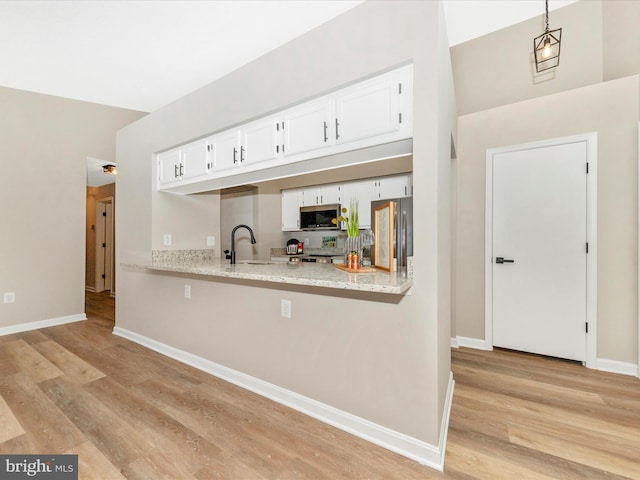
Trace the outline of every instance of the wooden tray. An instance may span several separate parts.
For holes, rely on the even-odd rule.
[[[347,266],[340,264],[336,264],[335,267],[341,270],[351,273],[375,273],[378,271],[374,268],[370,267],[363,267],[356,269],[352,269],[347,267]]]

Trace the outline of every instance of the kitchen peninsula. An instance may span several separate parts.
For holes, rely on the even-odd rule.
[[[412,281],[402,272],[387,272],[379,270],[374,273],[351,273],[340,270],[332,264],[297,262],[282,263],[278,262],[240,261],[232,266],[227,261],[213,258],[205,252],[192,251],[178,252],[163,253],[154,256],[154,260],[150,265],[140,264],[122,264],[127,268],[142,268],[152,271],[171,272],[206,276],[216,278],[229,278],[273,283],[299,285],[346,290],[400,295],[405,293],[412,287]]]
[[[118,171],[116,213],[117,298],[115,334],[120,335],[435,468],[442,469],[453,386],[450,364],[451,241],[450,230],[451,143],[455,135],[454,101],[449,54],[440,2],[368,1],[208,85],[120,130],[116,141]],[[222,257],[223,222],[250,224],[258,243],[251,247],[256,259],[270,259],[270,247],[284,245],[290,235],[283,231],[282,191],[407,173],[413,176],[414,227],[413,279],[379,272],[372,275],[347,273],[329,265],[238,264],[182,265],[153,258],[154,252],[214,249],[217,257]],[[258,168],[232,184],[235,173],[211,179],[198,194],[177,194],[178,185],[188,185],[190,145],[205,155],[222,144],[218,132],[241,132],[232,139],[240,164],[227,169],[245,170],[251,157],[251,126],[282,111],[283,117],[298,105],[309,106],[298,118],[324,118],[325,108],[314,109],[326,95],[334,96],[332,106],[352,105],[356,99],[344,90],[406,65],[412,65],[412,133],[402,158],[388,154],[393,142],[327,156],[287,163],[287,171],[275,167],[269,178],[257,178]],[[219,189],[236,185],[251,185],[252,219],[239,218],[243,211],[227,211]],[[328,120],[326,137],[321,127],[318,143],[332,135],[335,144],[349,141],[349,115]],[[159,154],[183,149],[183,162],[158,161]],[[158,184],[161,165],[176,179],[173,186]],[[208,139],[208,149],[198,149],[199,141]],[[388,118],[398,122],[407,120],[395,113]],[[271,134],[283,136],[281,124]],[[283,316],[282,303],[291,307]]]

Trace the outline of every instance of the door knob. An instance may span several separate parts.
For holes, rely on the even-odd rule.
[[[497,264],[510,263],[514,263],[514,260],[512,259],[506,259],[502,257],[496,257],[496,262]]]

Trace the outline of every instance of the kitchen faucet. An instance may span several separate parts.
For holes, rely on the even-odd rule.
[[[231,235],[231,250],[230,254],[225,257],[230,260],[230,264],[236,264],[235,241],[235,235],[236,231],[240,228],[245,228],[249,231],[250,235],[251,244],[256,244],[256,240],[252,229],[248,226],[244,224],[240,224],[233,228]]]

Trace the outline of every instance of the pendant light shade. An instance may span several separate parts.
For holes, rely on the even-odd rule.
[[[548,13],[548,0],[545,0],[546,13],[545,14],[545,21],[546,27],[544,33],[534,39],[534,52],[536,68],[537,73],[559,66],[559,62],[561,42],[561,37],[562,29],[549,30]]]

